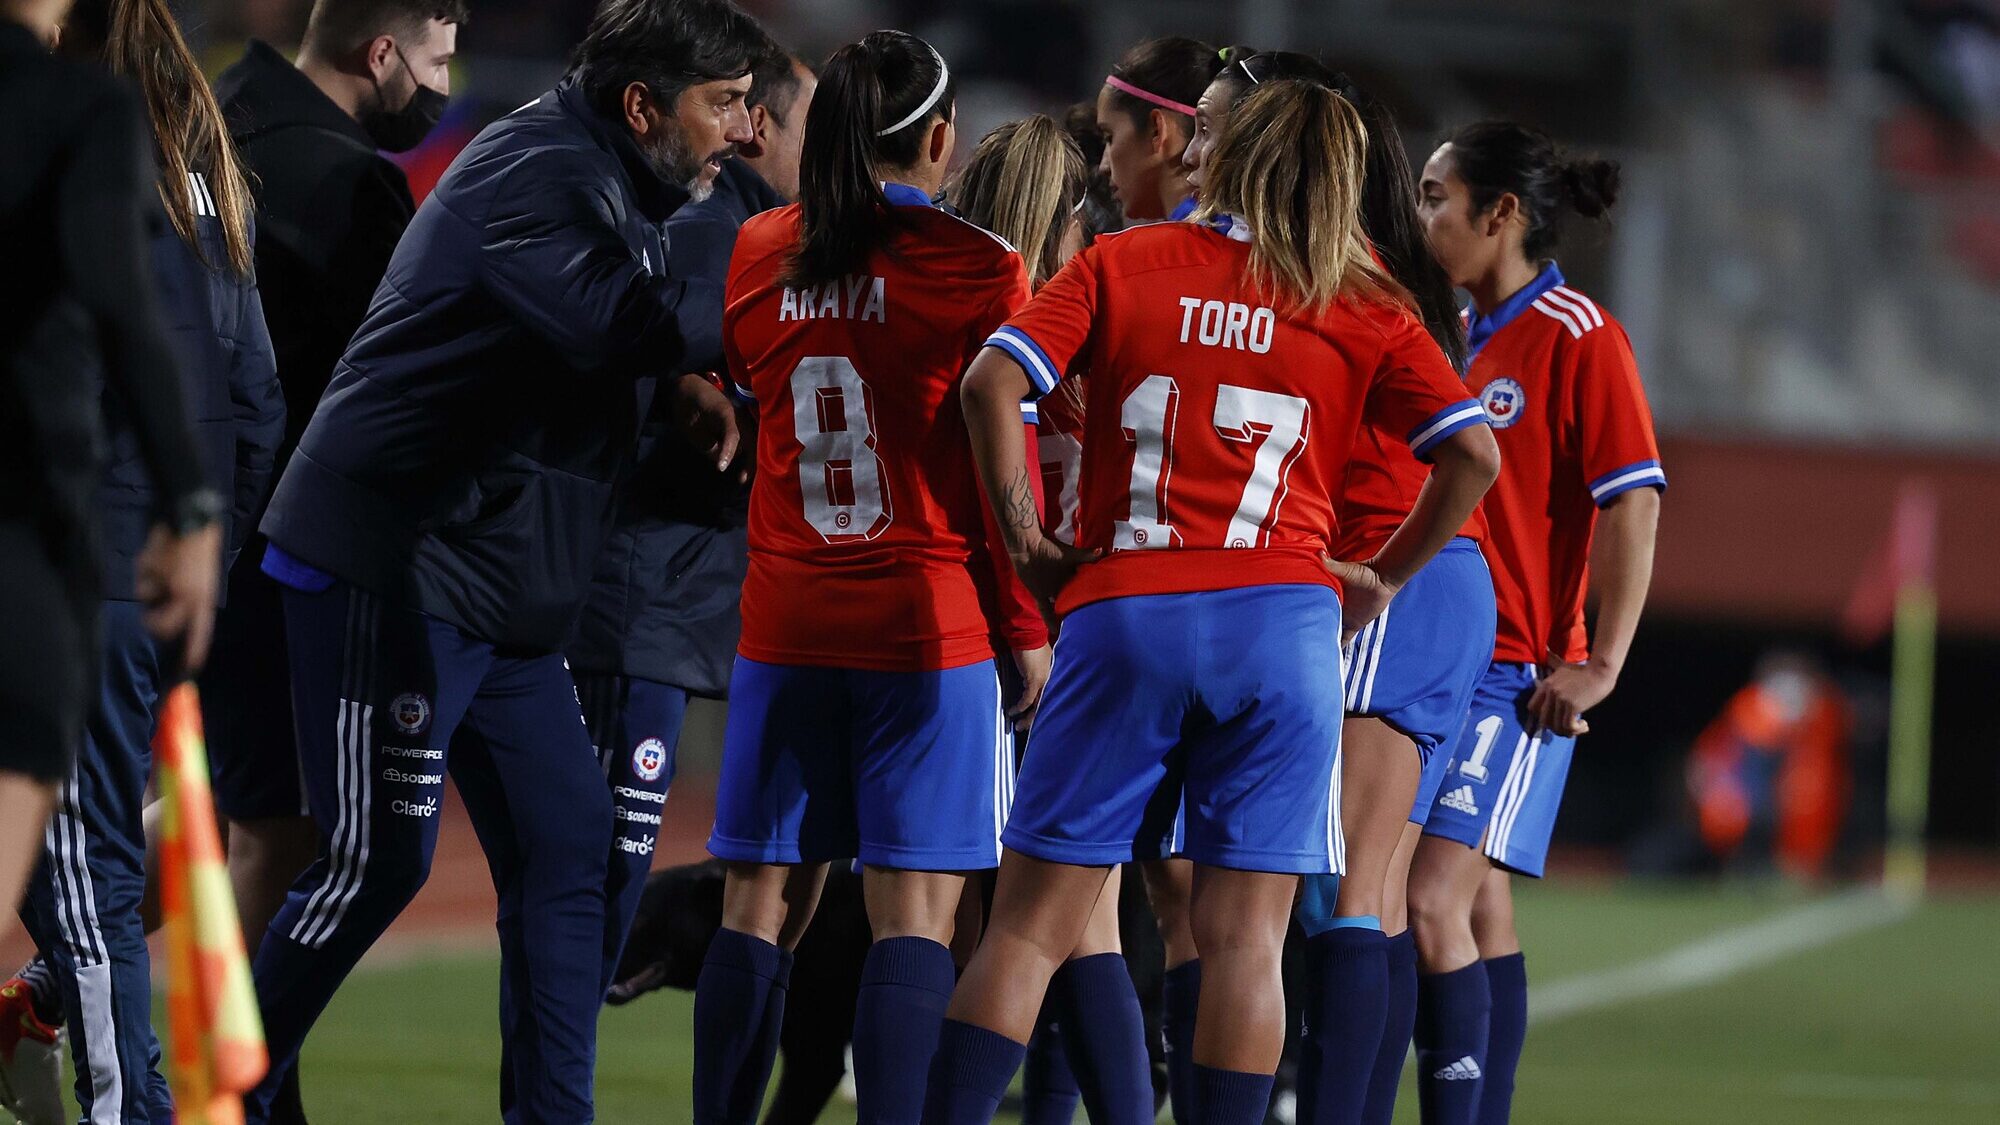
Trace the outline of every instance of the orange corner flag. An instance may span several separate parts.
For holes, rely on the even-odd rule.
[[[168,959],[169,1081],[181,1125],[242,1125],[242,1096],[266,1074],[267,1052],[214,812],[197,693],[192,683],[172,689],[161,712],[155,746],[156,781],[161,800],[159,879],[161,907]]]

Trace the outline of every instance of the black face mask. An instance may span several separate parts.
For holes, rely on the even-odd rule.
[[[382,150],[397,153],[406,152],[416,147],[439,122],[448,102],[446,95],[417,82],[410,100],[399,110],[392,111],[380,107],[363,113],[361,123],[373,142]],[[414,80],[414,73],[398,46],[395,51]],[[382,89],[378,81],[378,99]]]

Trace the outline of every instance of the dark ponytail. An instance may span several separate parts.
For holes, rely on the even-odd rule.
[[[1575,158],[1560,150],[1552,138],[1539,129],[1507,121],[1486,121],[1464,127],[1449,138],[1456,174],[1468,187],[1475,212],[1485,212],[1503,193],[1517,196],[1529,229],[1522,250],[1531,263],[1549,257],[1559,242],[1561,218],[1566,210],[1588,219],[1603,218],[1616,203],[1620,186],[1620,171],[1617,162],[1592,158]]]
[[[1230,80],[1229,98],[1232,105],[1259,84],[1283,80],[1309,81],[1338,92],[1356,108],[1366,128],[1367,138],[1361,205],[1362,229],[1391,276],[1412,294],[1425,327],[1456,369],[1463,371],[1467,363],[1464,330],[1450,278],[1431,253],[1418,218],[1415,182],[1398,126],[1388,106],[1318,60],[1298,52],[1278,51],[1235,56],[1216,80]]]
[[[796,288],[822,284],[857,271],[870,253],[886,241],[895,216],[881,189],[881,172],[914,164],[933,120],[953,118],[954,86],[937,53],[923,40],[899,31],[877,31],[836,51],[821,70],[818,89],[807,113],[800,163],[801,236],[781,283]],[[915,113],[917,118],[882,136],[877,133]],[[938,89],[941,76],[945,81],[943,90],[927,110],[917,113]]]

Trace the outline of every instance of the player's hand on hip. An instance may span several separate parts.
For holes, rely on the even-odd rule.
[[[692,445],[713,460],[718,471],[726,471],[736,455],[742,438],[734,403],[703,374],[689,373],[674,381],[668,391],[675,397],[673,416]]]
[[[1526,717],[1536,729],[1572,737],[1586,733],[1590,728],[1583,714],[1609,696],[1616,684],[1616,674],[1608,668],[1591,662],[1578,664],[1561,663],[1546,669],[1529,698],[1525,708]]]
[[[162,642],[178,642],[185,672],[197,672],[205,661],[213,629],[220,578],[221,528],[218,520],[197,529],[180,535],[165,525],[155,525],[135,563],[135,593],[143,608],[143,622],[150,633]]]
[[[1037,536],[1013,554],[1013,562],[1022,581],[1035,596],[1046,604],[1052,604],[1080,566],[1099,557],[1102,552],[1076,548],[1044,535]]]
[[[1369,564],[1335,560],[1322,552],[1320,560],[1325,569],[1339,580],[1342,586],[1341,645],[1344,650],[1357,633],[1386,609],[1398,589]]]
[[[1017,649],[1012,651],[1013,660],[1020,675],[1021,687],[1015,698],[1008,703],[1006,713],[1016,730],[1025,732],[1031,725],[1051,672],[1052,662],[1052,646],[1044,645],[1034,649]]]

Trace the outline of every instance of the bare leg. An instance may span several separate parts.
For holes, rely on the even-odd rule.
[[[726,865],[722,928],[743,933],[788,950],[794,950],[810,922],[826,878],[826,864],[793,865],[730,863]]]
[[[1122,953],[1118,909],[1122,877],[1120,868],[1112,866],[1092,909],[1082,937],[1071,955],[1072,959],[1107,953]]]
[[[1003,855],[992,914],[984,940],[957,986],[948,1014],[951,1020],[981,1027],[1024,1045],[1030,1037],[1051,976],[1078,946],[1111,868],[1056,864],[1008,851]]]
[[[1489,860],[1479,850],[1436,836],[1424,836],[1416,850],[1409,882],[1408,908],[1417,943],[1421,971],[1427,974],[1454,972],[1480,959],[1480,950],[1472,931],[1473,902],[1492,867]]]
[[[0,939],[10,934],[29,873],[41,852],[44,825],[54,798],[55,784],[36,780],[24,774],[10,771],[0,771]]]
[[[236,899],[247,952],[254,957],[272,918],[285,901],[292,883],[315,859],[319,842],[316,826],[309,816],[289,816],[226,821],[227,837],[226,856],[231,883]]]
[[[1195,942],[1202,951],[1202,985],[1193,1051],[1196,1065],[1222,1070],[1264,1074],[1275,1073],[1284,1047],[1285,1008],[1281,967],[1283,946],[1299,880],[1297,875],[1244,871],[1203,866],[1195,870],[1191,919]]]
[[[1165,968],[1171,970],[1200,957],[1191,923],[1191,907],[1194,863],[1183,859],[1164,859],[1144,862],[1141,867],[1149,898],[1158,922],[1165,949]]]
[[[913,871],[867,866],[863,872],[863,891],[866,910],[876,943],[900,937],[919,937],[947,946],[952,942],[960,903],[969,881],[964,873]]]
[[[1481,883],[1473,900],[1470,918],[1470,924],[1480,959],[1488,960],[1521,952],[1521,945],[1515,928],[1510,873],[1497,867],[1491,869]]]
[[[1409,886],[1413,859],[1422,838],[1422,829],[1419,825],[1405,822],[1383,883],[1381,919],[1384,933],[1393,937],[1405,931],[1409,924]]]
[[[1408,811],[1414,801],[1421,771],[1420,757],[1412,740],[1376,718],[1352,718],[1344,721],[1342,737],[1341,819],[1346,841],[1346,872],[1341,885],[1335,910],[1336,917],[1382,917],[1384,910],[1384,885],[1408,820]]]

